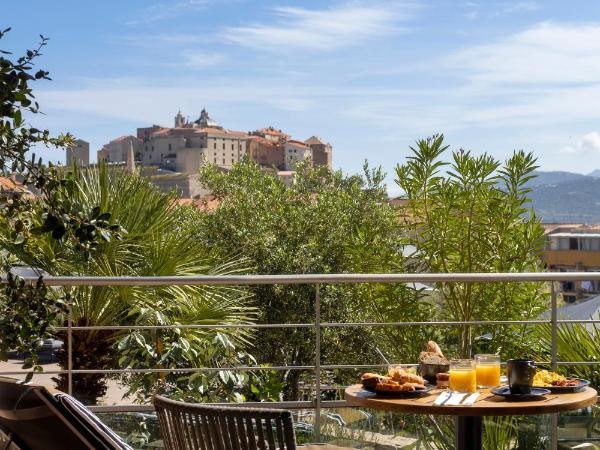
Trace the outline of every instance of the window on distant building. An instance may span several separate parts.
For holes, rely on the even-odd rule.
[[[226,145],[224,141],[223,143],[223,149],[225,149],[225,145]]]
[[[152,152],[154,150],[154,146],[152,146],[151,149]],[[162,156],[162,155],[161,154],[161,156]]]
[[[172,144],[170,143],[169,142],[168,147],[169,151],[173,150],[172,149]]]
[[[578,239],[576,238],[570,238],[569,241],[569,249],[572,250],[578,250]]]
[[[214,160],[215,165],[217,163],[217,159],[215,155]]]
[[[214,144],[214,149],[216,149],[217,145],[217,144],[215,141],[214,143],[213,146]]]
[[[223,158],[223,164],[225,164],[225,158]]]

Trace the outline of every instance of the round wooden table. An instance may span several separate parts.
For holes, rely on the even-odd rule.
[[[394,398],[382,397],[363,389],[361,385],[357,384],[348,387],[345,391],[345,398],[349,405],[394,412],[433,415],[451,415],[457,417],[456,434],[456,450],[480,450],[482,446],[482,416],[489,416],[548,414],[581,409],[596,403],[598,394],[594,389],[587,387],[577,393],[551,394],[546,395],[543,400],[522,402],[508,401],[501,397],[493,395],[488,388],[479,390],[481,394],[477,401],[471,406],[437,406],[432,403],[442,391],[435,389],[424,396],[416,398]]]

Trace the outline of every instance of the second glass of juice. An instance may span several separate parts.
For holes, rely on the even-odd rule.
[[[481,388],[499,386],[500,384],[500,357],[496,355],[486,354],[479,354],[475,356],[477,386]]]
[[[476,392],[477,387],[476,378],[475,361],[470,359],[458,359],[450,361],[449,382],[449,388],[454,391],[471,393]]]

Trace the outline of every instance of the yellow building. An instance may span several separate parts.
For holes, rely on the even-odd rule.
[[[600,225],[566,224],[561,225],[557,224],[553,225],[546,224],[546,242],[542,257],[547,269],[554,272],[570,272],[574,271],[589,272],[600,272]],[[573,302],[593,295],[600,294],[600,281],[567,281],[559,283],[565,302]]]

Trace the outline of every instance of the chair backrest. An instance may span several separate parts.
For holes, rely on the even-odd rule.
[[[43,386],[22,383],[10,378],[0,377],[0,429],[4,435],[4,445],[8,446],[8,442],[13,442],[19,449],[26,450],[130,450],[132,449],[102,423],[86,408],[70,396],[62,393],[52,394]]]
[[[221,406],[186,403],[155,396],[153,403],[157,412],[165,450],[296,450],[296,445],[291,411],[271,409]]]

